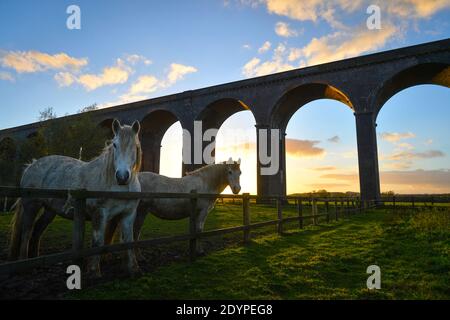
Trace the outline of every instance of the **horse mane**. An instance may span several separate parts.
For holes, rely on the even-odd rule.
[[[136,172],[140,172],[142,168],[142,149],[141,145],[140,140],[138,140],[136,154],[136,161],[135,165],[133,169]]]
[[[105,181],[107,185],[113,185],[115,177],[113,147],[111,141],[108,141],[105,146],[102,152],[98,157],[91,161],[98,161],[102,160],[107,163],[106,164],[104,168],[106,168],[104,170],[100,170],[100,178]]]

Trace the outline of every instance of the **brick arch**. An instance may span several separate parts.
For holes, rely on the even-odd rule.
[[[202,121],[204,129],[215,128],[219,129],[225,120],[236,113],[247,110],[252,111],[246,103],[241,100],[234,98],[223,98],[214,101],[205,106],[199,114],[195,118],[196,121]],[[252,112],[253,116],[255,116]]]
[[[388,100],[401,91],[414,86],[426,84],[431,84],[438,85],[450,88],[450,64],[446,63],[423,63],[410,67],[409,67],[400,71],[393,76],[383,82],[378,89],[375,100],[375,115],[377,117],[381,109],[386,103]]]
[[[278,100],[271,112],[270,121],[270,126],[273,128],[279,128],[284,132],[289,121],[296,111],[306,104],[315,100],[322,99],[331,99],[339,101],[346,105],[351,109],[354,110],[353,104],[350,100],[348,95],[341,90],[331,85],[323,83],[306,83],[298,86],[285,92]]]
[[[162,109],[157,110],[153,110],[141,119],[141,132],[140,137],[143,150],[143,164],[142,171],[149,171],[159,173],[160,159],[160,154],[161,142],[166,132],[172,125],[180,120],[175,113]]]

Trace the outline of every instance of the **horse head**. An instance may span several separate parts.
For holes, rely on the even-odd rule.
[[[133,175],[140,170],[141,165],[142,153],[139,137],[140,125],[139,121],[135,121],[132,125],[133,126],[123,125],[123,127],[117,119],[113,121],[112,128],[114,135],[112,141],[113,159],[115,176],[116,180],[119,185],[125,185],[129,184]]]
[[[225,165],[226,163],[227,173],[227,178],[228,184],[234,194],[238,194],[239,193],[241,189],[240,182],[240,177],[241,173],[240,166],[241,161],[240,159],[237,161],[233,161],[230,157],[229,160],[224,162]]]

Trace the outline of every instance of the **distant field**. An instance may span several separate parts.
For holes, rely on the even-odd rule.
[[[319,226],[309,226],[300,231],[297,223],[286,224],[287,235],[280,237],[275,232],[275,226],[267,227],[252,233],[254,238],[249,246],[242,247],[242,232],[203,240],[208,253],[191,264],[187,260],[187,244],[183,242],[145,250],[140,262],[145,274],[136,280],[117,278],[118,268],[108,271],[104,280],[71,296],[59,286],[55,296],[60,298],[91,299],[269,299],[359,299],[363,298],[386,299],[450,299],[450,234],[450,210],[441,208],[433,210],[421,209],[414,212],[401,208],[394,214],[388,209],[379,209],[328,224],[322,219]],[[71,223],[58,218],[47,231],[42,243],[43,253],[57,252],[70,248]],[[222,228],[242,224],[242,209],[240,204],[225,203],[218,205],[207,221],[206,229]],[[185,233],[188,229],[187,220],[175,221],[165,221],[149,216],[145,224],[143,238],[148,238]],[[367,277],[366,268],[372,264],[380,265],[382,274],[382,290],[370,293],[365,287]],[[276,208],[252,204],[251,209],[252,222],[276,219]],[[0,246],[5,249],[11,214],[0,215]],[[287,206],[284,211],[286,216],[297,216],[295,206]],[[38,296],[40,290],[36,285],[31,291]],[[309,214],[310,207],[305,206],[305,214]],[[55,289],[51,290],[45,294],[52,296]],[[5,251],[0,257],[3,261],[6,257]],[[64,283],[60,279],[52,282]]]

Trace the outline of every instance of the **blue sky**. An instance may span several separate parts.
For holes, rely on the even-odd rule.
[[[0,93],[2,98],[0,113],[0,129],[36,121],[39,110],[52,106],[58,115],[70,114],[85,106],[96,103],[103,107],[222,83],[290,69],[449,37],[450,0],[423,1],[413,0],[384,1],[348,0],[325,1],[271,0],[127,1],[39,1],[2,1],[0,5]],[[380,114],[378,121],[380,168],[387,172],[383,189],[394,189],[403,192],[419,188],[423,192],[450,192],[450,182],[423,182],[423,176],[449,177],[450,133],[447,123],[450,116],[450,94],[448,89],[432,86],[422,86],[405,90],[392,98]],[[288,138],[306,141],[312,147],[324,150],[316,154],[292,154],[288,159],[288,182],[290,191],[305,191],[328,186],[328,189],[357,190],[357,168],[354,117],[349,109],[335,101],[321,100],[310,103],[295,114],[288,126]],[[381,8],[382,30],[370,34],[366,28],[367,6],[374,3]],[[81,30],[69,30],[66,26],[66,8],[73,3],[81,8]],[[241,113],[229,118],[221,130],[251,127],[254,121],[251,116]],[[253,164],[247,168],[248,191],[255,192]],[[232,139],[218,139],[218,152],[232,152],[225,147]],[[168,163],[163,172],[177,176],[179,166]],[[404,182],[404,177],[391,176],[406,171],[417,184]],[[180,136],[175,125],[166,135],[165,140]],[[326,125],[316,119],[326,116]],[[248,151],[246,156],[251,163],[252,152]],[[179,153],[172,144],[170,152]],[[315,166],[329,169],[320,172]],[[338,142],[328,141],[336,135]],[[426,170],[424,174],[415,171]]]

